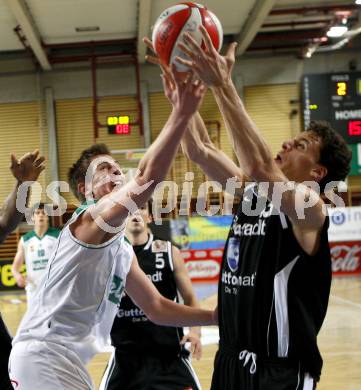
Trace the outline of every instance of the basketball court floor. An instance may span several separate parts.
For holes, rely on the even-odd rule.
[[[361,390],[361,279],[351,278],[334,278],[332,288],[328,313],[322,330],[319,336],[319,344],[324,360],[324,371],[317,390]],[[214,355],[217,349],[217,327],[204,328],[202,340],[204,344],[202,360],[198,361],[194,360],[193,364],[204,390],[209,389],[212,375]],[[14,334],[26,309],[25,294],[13,294],[11,295],[0,295],[0,310],[11,333]],[[97,389],[110,354],[105,352],[96,356],[90,363],[88,367]],[[202,307],[213,308],[216,302],[215,290],[216,286],[205,286],[200,285],[195,287],[197,294],[200,298],[205,298],[208,290],[210,296],[202,300]]]

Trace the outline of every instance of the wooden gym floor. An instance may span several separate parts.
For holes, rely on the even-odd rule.
[[[351,278],[335,278],[333,282],[328,313],[322,330],[319,336],[319,344],[324,360],[323,374],[317,390],[361,390],[361,279]],[[12,334],[14,334],[26,308],[25,298],[24,294],[13,294],[11,295],[0,295],[0,310],[7,325]],[[209,389],[213,367],[213,360],[217,345],[206,345],[203,350],[203,358],[199,361],[194,361],[193,364],[204,390]],[[97,389],[110,353],[104,353],[96,356],[88,366]],[[215,302],[215,296],[202,303],[206,307],[213,307]]]

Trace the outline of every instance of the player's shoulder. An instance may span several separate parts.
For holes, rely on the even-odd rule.
[[[122,256],[130,263],[134,257],[134,252],[132,244],[130,242],[126,236],[125,235],[121,238],[122,246]]]
[[[132,248],[132,245],[129,240],[125,235],[123,238],[123,241],[124,245],[127,249]]]
[[[90,207],[95,205],[98,202],[95,200],[88,200],[83,203],[76,209],[72,215],[72,218],[75,218],[79,216],[89,209]]]
[[[26,233],[22,236],[22,239],[24,243],[28,241],[32,238],[35,238],[36,236],[36,234],[34,230],[30,231]]]
[[[47,232],[46,235],[57,239],[60,234],[60,230],[59,229],[50,227]]]
[[[132,256],[134,255],[134,252],[133,247],[131,243],[128,238],[124,235],[122,240],[123,250],[125,250],[125,252]]]

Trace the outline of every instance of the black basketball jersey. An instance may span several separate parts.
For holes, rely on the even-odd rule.
[[[304,371],[316,378],[320,376],[322,361],[317,345],[317,336],[326,314],[331,282],[331,261],[327,235],[328,223],[327,217],[322,231],[319,249],[316,255],[310,256],[302,249],[294,235],[290,221],[283,213],[278,212],[266,198],[258,195],[256,186],[250,185],[245,190],[242,201],[233,220],[225,248],[219,285],[218,303],[219,309],[220,345],[226,348],[229,346],[240,351],[247,350],[256,353],[258,357],[286,357],[299,361]]]
[[[178,355],[181,351],[180,342],[183,336],[183,328],[159,326],[148,320],[143,311],[133,303],[129,296],[125,295],[122,299],[119,305],[119,309],[111,331],[111,338],[112,344],[120,351],[124,351],[128,353],[147,353],[157,355]],[[136,255],[141,268],[157,288],[161,295],[173,301],[178,301],[178,297],[176,284],[173,273],[172,250],[172,246],[171,242],[157,239],[150,233],[148,241],[145,245],[137,246],[133,246]]]

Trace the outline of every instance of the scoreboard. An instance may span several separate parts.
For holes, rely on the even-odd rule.
[[[122,116],[108,116],[107,118],[107,122],[108,134],[127,135],[129,135],[131,130],[130,123],[130,119],[128,115],[124,115]]]
[[[354,144],[361,143],[361,72],[351,72],[347,73],[319,74],[304,75],[302,83],[302,92],[304,125],[306,129],[312,120],[325,120],[330,122],[331,126],[342,135],[348,144]]]

